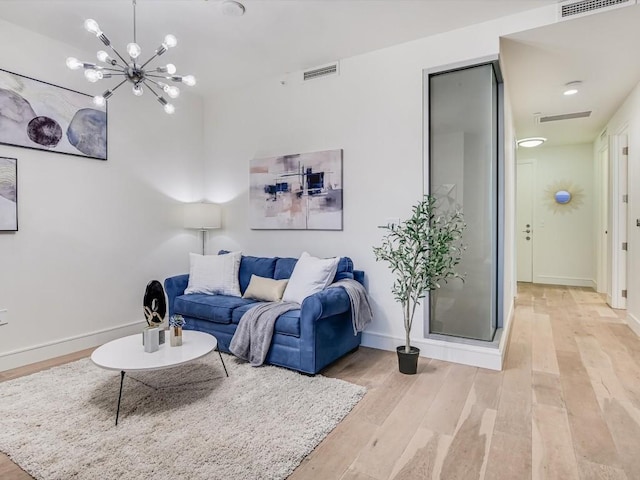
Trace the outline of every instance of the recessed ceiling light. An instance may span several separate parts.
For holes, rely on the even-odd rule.
[[[531,148],[536,147],[541,145],[547,141],[547,139],[542,137],[531,137],[529,138],[525,138],[517,141],[518,146],[529,148]]]
[[[244,5],[234,0],[225,0],[221,3],[220,7],[223,14],[229,16],[233,16],[238,17],[244,15],[245,11]]]
[[[566,84],[565,85],[565,89],[563,93],[565,96],[569,96],[577,94],[579,90],[579,86],[583,83],[580,81],[573,81]]]

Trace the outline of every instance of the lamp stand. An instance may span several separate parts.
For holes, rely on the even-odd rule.
[[[202,229],[204,230],[201,230],[202,234],[202,254],[204,257],[205,253],[205,244],[206,234],[206,230]]]

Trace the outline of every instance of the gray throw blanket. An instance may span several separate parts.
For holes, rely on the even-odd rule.
[[[371,322],[373,315],[366,290],[358,281],[351,279],[342,279],[328,286],[327,288],[335,288],[340,287],[344,288],[350,299],[354,335],[363,331],[367,324]]]
[[[229,350],[238,357],[243,359],[249,361],[252,366],[259,366],[263,364],[265,360],[271,344],[276,320],[282,314],[292,310],[300,309],[300,304],[293,302],[269,302],[267,303],[262,303],[250,309],[242,316],[235,333],[230,343]]]

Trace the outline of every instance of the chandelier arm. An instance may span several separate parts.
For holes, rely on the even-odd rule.
[[[121,72],[121,74],[124,70],[123,68],[115,69],[117,68],[105,67],[101,67],[98,69],[113,72]]]
[[[143,68],[153,60],[157,57],[158,57],[158,53],[156,53],[146,61],[140,68]]]
[[[116,88],[117,89],[128,81],[129,80],[125,79],[123,81],[118,84],[112,89],[111,88],[111,92],[115,92]]]
[[[148,81],[152,83],[159,88],[163,88],[159,85],[159,83],[154,80],[153,80],[147,76],[145,79],[145,81]],[[148,87],[150,86],[148,85],[147,85]]]
[[[132,0],[133,8],[133,37],[134,43],[137,43],[136,34],[136,0]]]
[[[165,76],[152,74],[148,73],[147,72],[145,76],[148,78],[151,78],[166,79],[164,80],[169,79],[171,78]]]
[[[113,45],[110,44],[109,46],[111,49],[119,58],[123,63],[125,66],[129,64],[128,63],[113,46]]]
[[[142,81],[147,88],[158,98],[162,98],[161,95],[156,92],[147,82],[148,78],[146,78],[143,80]]]

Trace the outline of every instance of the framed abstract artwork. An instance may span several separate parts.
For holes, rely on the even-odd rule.
[[[0,231],[18,231],[17,193],[17,160],[13,158],[0,157]]]
[[[0,143],[15,146],[73,155],[102,160],[107,160],[107,108],[94,106],[91,96],[0,69]]]
[[[255,229],[335,230],[343,230],[343,215],[342,150],[330,150],[326,151],[279,156],[252,160],[250,166],[250,228]]]

